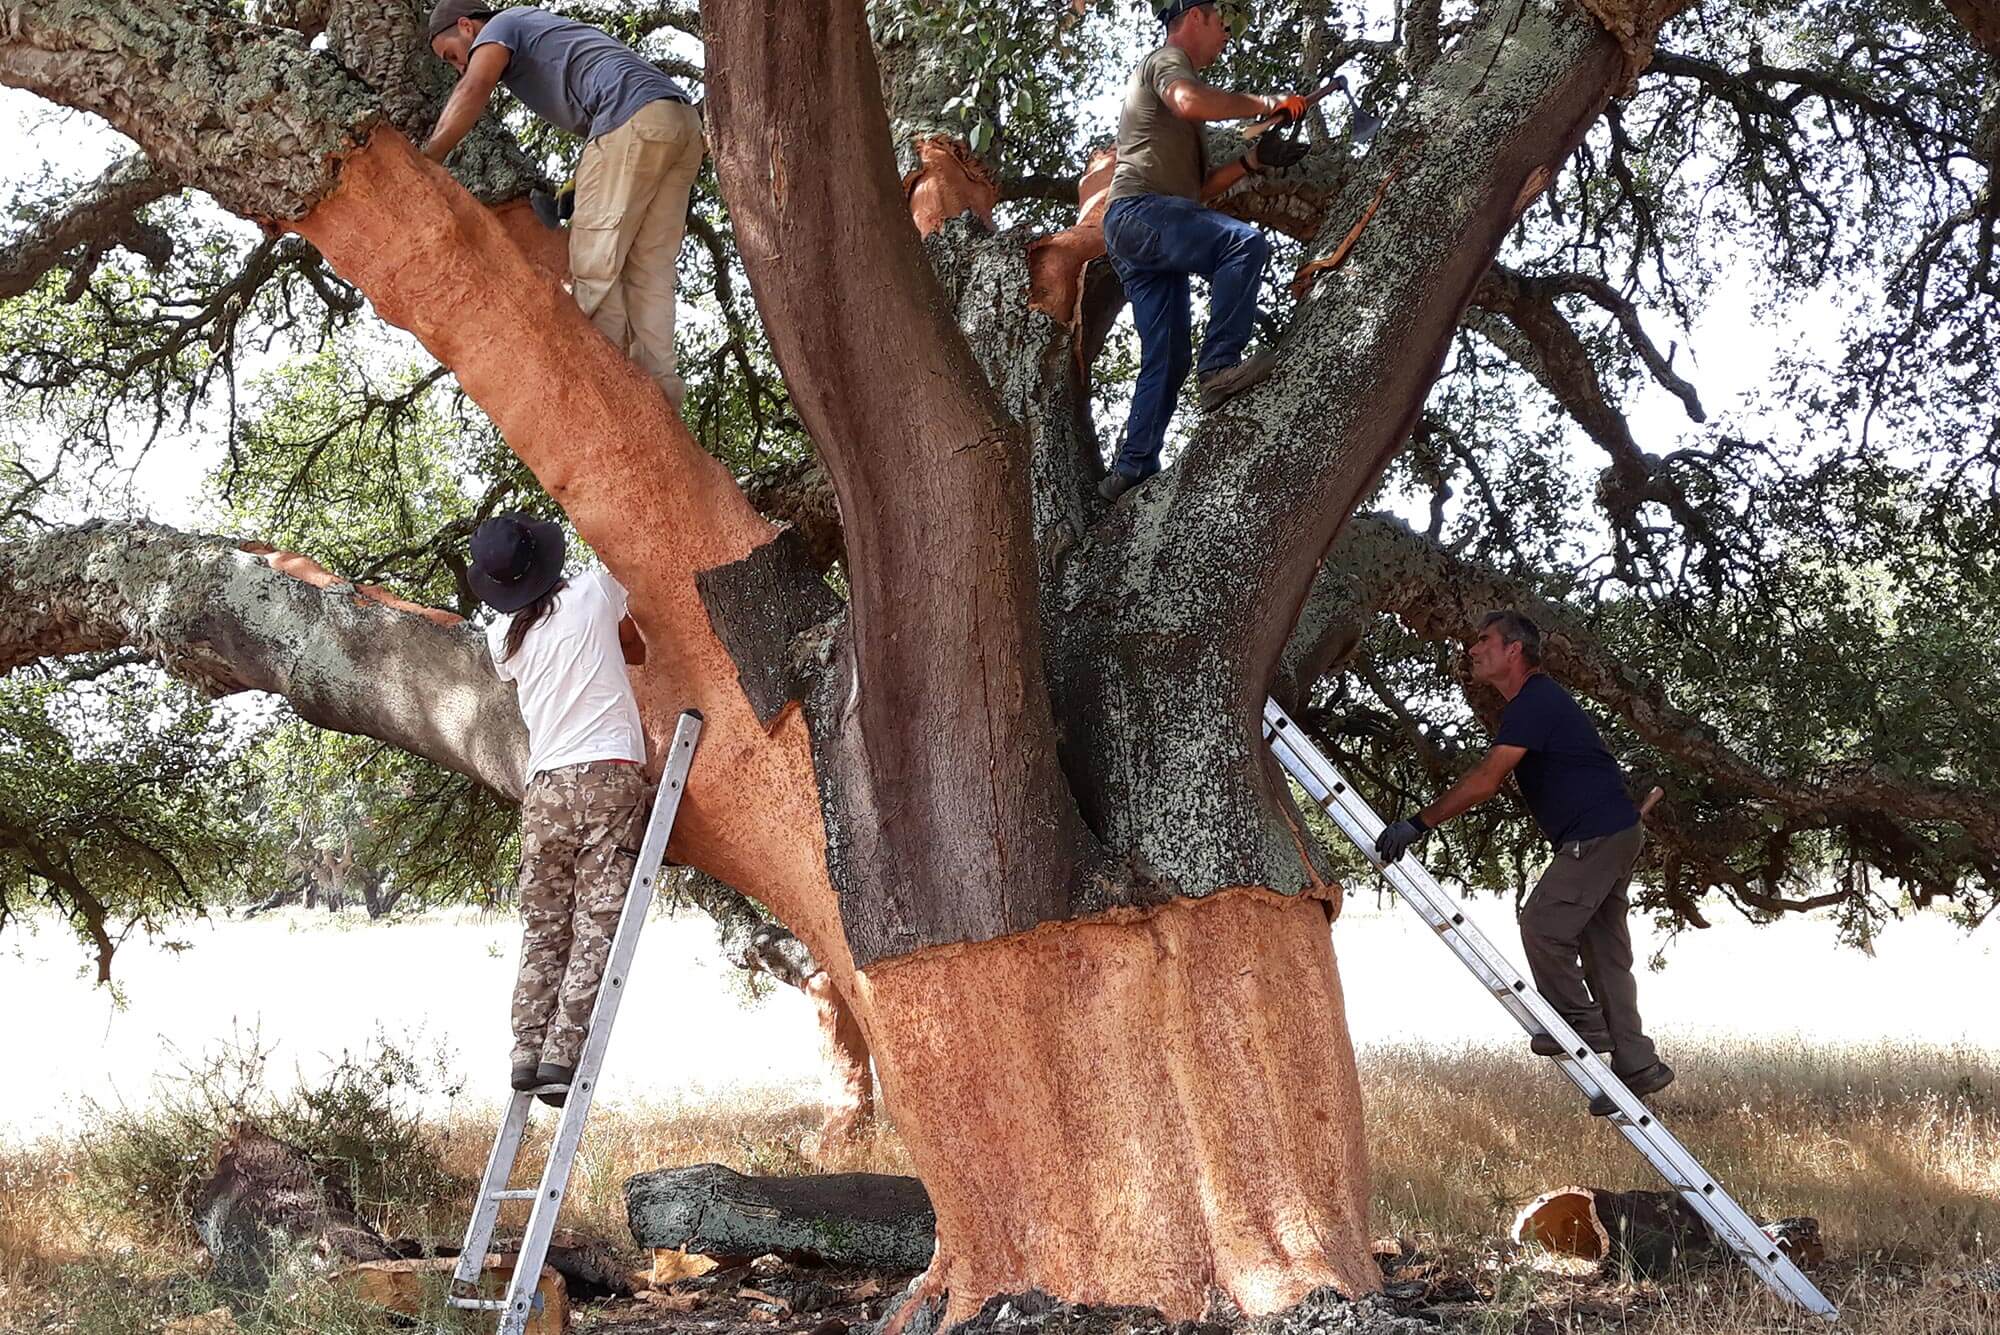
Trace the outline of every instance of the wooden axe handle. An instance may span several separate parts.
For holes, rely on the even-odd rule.
[[[1281,115],[1273,115],[1250,125],[1241,131],[1244,139],[1252,141],[1273,130],[1284,128],[1290,123]],[[1341,76],[1336,76],[1305,97],[1308,110],[1344,84]]]

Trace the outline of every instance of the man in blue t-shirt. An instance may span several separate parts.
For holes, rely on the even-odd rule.
[[[460,71],[460,77],[423,152],[441,164],[484,113],[496,84],[503,82],[533,113],[587,141],[577,169],[569,249],[572,292],[585,316],[656,381],[678,411],[686,389],[676,370],[675,337],[678,262],[691,190],[704,153],[699,117],[682,87],[626,45],[596,29],[526,5],[496,10],[485,0],[437,0],[426,33],[434,53]]]
[[[1626,792],[1619,769],[1590,719],[1567,690],[1541,672],[1541,634],[1533,621],[1511,610],[1489,613],[1469,651],[1472,677],[1497,689],[1507,702],[1492,748],[1485,759],[1429,807],[1384,829],[1376,849],[1384,863],[1393,862],[1434,827],[1494,796],[1512,772],[1539,828],[1556,848],[1556,856],[1519,914],[1523,943],[1538,990],[1596,1051],[1611,1053],[1613,1069],[1634,1093],[1643,1096],[1665,1088],[1675,1078],[1645,1035],[1637,1005],[1626,893],[1643,843],[1640,815]],[[1560,1056],[1563,1050],[1551,1035],[1537,1035],[1530,1044],[1537,1055]],[[1607,1116],[1616,1109],[1602,1094],[1591,1102],[1591,1112]]]

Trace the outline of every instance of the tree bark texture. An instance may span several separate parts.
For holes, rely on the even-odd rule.
[[[817,795],[805,729],[797,708],[783,712],[766,732],[738,685],[736,667],[708,619],[694,576],[735,561],[772,540],[778,531],[754,511],[722,465],[700,449],[658,389],[585,319],[515,223],[477,202],[398,133],[386,129],[344,164],[339,188],[297,226],[336,270],[366,292],[382,317],[416,335],[457,378],[631,594],[633,615],[654,653],[632,675],[649,737],[668,738],[679,710],[699,707],[707,722],[675,833],[673,856],[753,895],[777,912],[822,963],[844,978],[848,956],[827,882]]]
[[[922,1183],[912,1178],[870,1173],[848,1173],[782,1177],[752,1177],[712,1163],[642,1173],[627,1180],[624,1191],[632,1237],[644,1249],[672,1249],[714,1256],[753,1257],[768,1253],[837,1266],[919,1270],[931,1259],[934,1218]]]
[[[333,579],[315,564],[284,553],[253,553],[222,539],[186,535],[142,521],[90,524],[0,546],[0,674],[39,658],[117,648],[138,649],[174,675],[216,695],[260,689],[284,696],[304,719],[324,727],[375,737],[474,778],[498,792],[519,798],[528,746],[512,688],[493,673],[482,635],[464,624],[447,624]]]
[[[1619,46],[1571,0],[1532,0],[1489,9],[1425,81],[1371,151],[1321,228],[1314,253],[1332,251],[1381,192],[1380,203],[1344,264],[1324,274],[1294,313],[1273,378],[1201,420],[1177,466],[1120,500],[1056,569],[1062,620],[1051,629],[1052,682],[1059,716],[1077,726],[1066,752],[1080,791],[1123,795],[1107,807],[1102,834],[1183,895],[1248,883],[1319,894],[1323,883],[1289,821],[1282,780],[1260,742],[1260,710],[1323,553],[1411,428],[1470,295],[1542,169],[1561,162],[1603,105],[1619,67]],[[1187,839],[1187,830],[1258,832],[1258,837]]]
[[[1266,1313],[1328,1286],[1354,1296],[1380,1284],[1364,1243],[1367,1187],[1359,1092],[1328,929],[1330,886],[1258,736],[1259,707],[1321,555],[1412,423],[1466,300],[1520,206],[1583,132],[1621,70],[1621,46],[1570,0],[1525,0],[1490,11],[1430,73],[1408,111],[1335,192],[1315,249],[1328,252],[1380,194],[1368,233],[1296,313],[1275,379],[1201,422],[1181,464],[1104,514],[1088,488],[1098,466],[1075,341],[1093,327],[1087,271],[1075,299],[1036,302],[1030,236],[942,223],[927,247],[912,224],[860,0],[813,6],[726,0],[703,4],[714,152],[742,255],[795,407],[826,463],[844,520],[850,606],[822,629],[808,706],[745,697],[723,603],[704,603],[701,577],[746,561],[775,535],[651,383],[584,320],[562,288],[544,236],[480,202],[415,152],[368,81],[290,35],[145,0],[110,11],[79,0],[0,0],[0,78],[105,114],[166,168],[248,216],[288,220],[338,272],[449,367],[626,588],[652,653],[633,679],[651,737],[689,706],[708,717],[672,854],[757,897],[799,936],[849,1003],[937,1212],[939,1237],[924,1289],[962,1319],[995,1292],[1036,1288],[1075,1302],[1153,1304],[1178,1320],[1224,1305]],[[94,623],[80,609],[42,618],[42,642],[80,643]]]
[[[1091,850],[1057,765],[1054,724],[1043,682],[1034,562],[1018,428],[1002,410],[944,300],[915,230],[892,154],[878,72],[860,0],[808,7],[736,2],[703,7],[714,153],[746,268],[797,410],[825,460],[847,522],[850,642],[815,738],[828,807],[828,854],[850,946],[861,964],[943,942],[988,939],[1069,915],[1073,888]]]

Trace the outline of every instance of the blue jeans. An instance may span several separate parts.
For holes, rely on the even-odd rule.
[[[1191,309],[1189,275],[1202,274],[1211,282],[1211,315],[1197,365],[1202,376],[1238,364],[1253,329],[1260,279],[1271,249],[1257,228],[1177,196],[1141,195],[1113,200],[1105,215],[1104,232],[1108,255],[1129,299],[1141,344],[1141,366],[1123,444],[1114,466],[1129,478],[1142,479],[1157,472],[1166,430],[1190,367]]]

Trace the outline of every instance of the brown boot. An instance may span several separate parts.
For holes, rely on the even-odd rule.
[[[1200,406],[1204,412],[1211,411],[1233,397],[1265,380],[1275,368],[1278,360],[1274,351],[1265,350],[1232,366],[1202,375],[1200,379]]]

